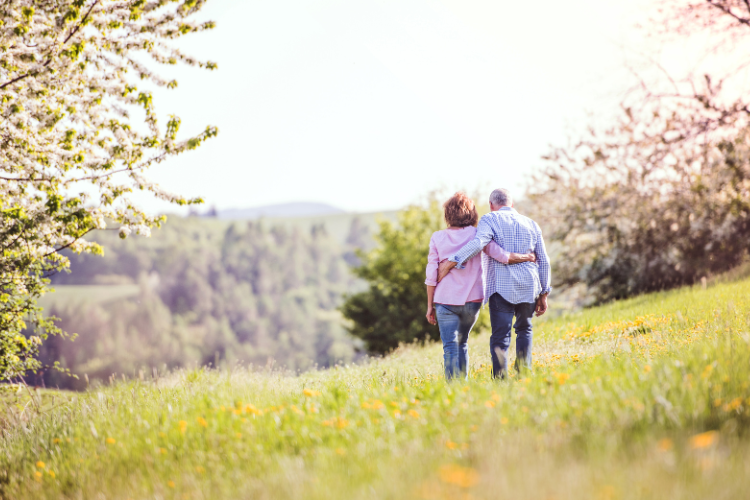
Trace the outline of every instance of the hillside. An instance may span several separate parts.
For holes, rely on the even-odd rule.
[[[471,379],[447,384],[442,377],[440,345],[406,346],[385,358],[297,375],[264,367],[141,373],[133,379],[94,385],[84,394],[37,390],[31,398],[24,388],[6,388],[0,461],[0,499],[123,498],[197,499],[236,498],[352,499],[419,498],[665,499],[744,498],[750,474],[750,302],[750,279],[642,296],[537,323],[534,375],[496,383],[489,379],[487,332],[471,338]]]
[[[351,265],[357,262],[356,251],[372,248],[379,218],[393,218],[393,214],[336,214],[324,216],[233,221],[196,217],[173,217],[150,238],[132,237],[122,241],[113,230],[100,232],[93,237],[105,247],[105,256],[70,254],[71,272],[52,276],[53,293],[45,295],[40,302],[47,313],[58,318],[61,329],[79,336],[74,343],[53,336],[43,345],[40,359],[46,364],[60,363],[80,378],[76,380],[51,369],[29,379],[32,384],[70,389],[82,389],[84,377],[105,380],[114,373],[134,374],[138,369],[165,366],[172,368],[205,364],[243,362],[265,364],[270,357],[280,366],[299,369],[352,361],[357,355],[357,342],[346,334],[338,309],[344,294],[356,292],[363,286],[350,272]]]

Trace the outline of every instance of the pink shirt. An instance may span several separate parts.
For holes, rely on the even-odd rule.
[[[435,232],[432,236],[430,242],[425,285],[436,286],[434,298],[435,303],[450,305],[463,305],[468,302],[483,300],[483,289],[481,259],[481,254],[476,255],[465,263],[465,268],[461,269],[454,268],[439,284],[437,280],[439,263],[454,255],[466,244],[474,239],[477,229],[471,225],[460,229],[447,229]],[[488,255],[502,263],[507,263],[510,253],[491,240],[484,250]]]

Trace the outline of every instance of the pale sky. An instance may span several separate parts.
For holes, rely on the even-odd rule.
[[[354,212],[396,209],[416,201],[434,188],[487,191],[503,185],[519,193],[550,144],[563,144],[571,133],[582,130],[590,121],[613,115],[624,90],[634,83],[624,67],[632,47],[643,34],[633,27],[643,16],[648,0],[584,0],[520,2],[501,0],[273,0],[269,2],[240,0],[210,0],[201,17],[217,21],[216,30],[184,38],[182,47],[191,54],[219,62],[218,71],[165,68],[165,73],[180,80],[177,91],[159,91],[155,97],[158,112],[182,117],[184,132],[195,132],[210,124],[220,127],[220,135],[192,153],[152,168],[150,176],[172,192],[200,197],[221,209],[300,201],[325,202]],[[166,210],[163,204],[146,201],[143,205],[151,210]]]

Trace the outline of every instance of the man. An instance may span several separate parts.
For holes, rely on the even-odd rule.
[[[532,364],[532,317],[535,311],[538,317],[547,311],[547,296],[550,291],[550,265],[539,225],[529,218],[519,214],[514,208],[510,193],[504,189],[496,189],[490,195],[490,205],[492,212],[483,216],[478,224],[476,237],[459,250],[456,255],[440,263],[439,280],[455,268],[462,269],[464,263],[480,252],[492,240],[509,252],[520,253],[533,253],[536,257],[536,263],[528,262],[510,265],[505,265],[483,254],[484,303],[489,302],[492,331],[490,346],[493,365],[493,378],[507,376],[508,354],[514,315],[516,336],[516,370],[530,369]]]

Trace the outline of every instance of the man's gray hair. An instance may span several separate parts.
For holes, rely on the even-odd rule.
[[[496,206],[508,206],[512,205],[512,198],[507,189],[499,188],[494,190],[491,194],[489,199],[490,203]]]

